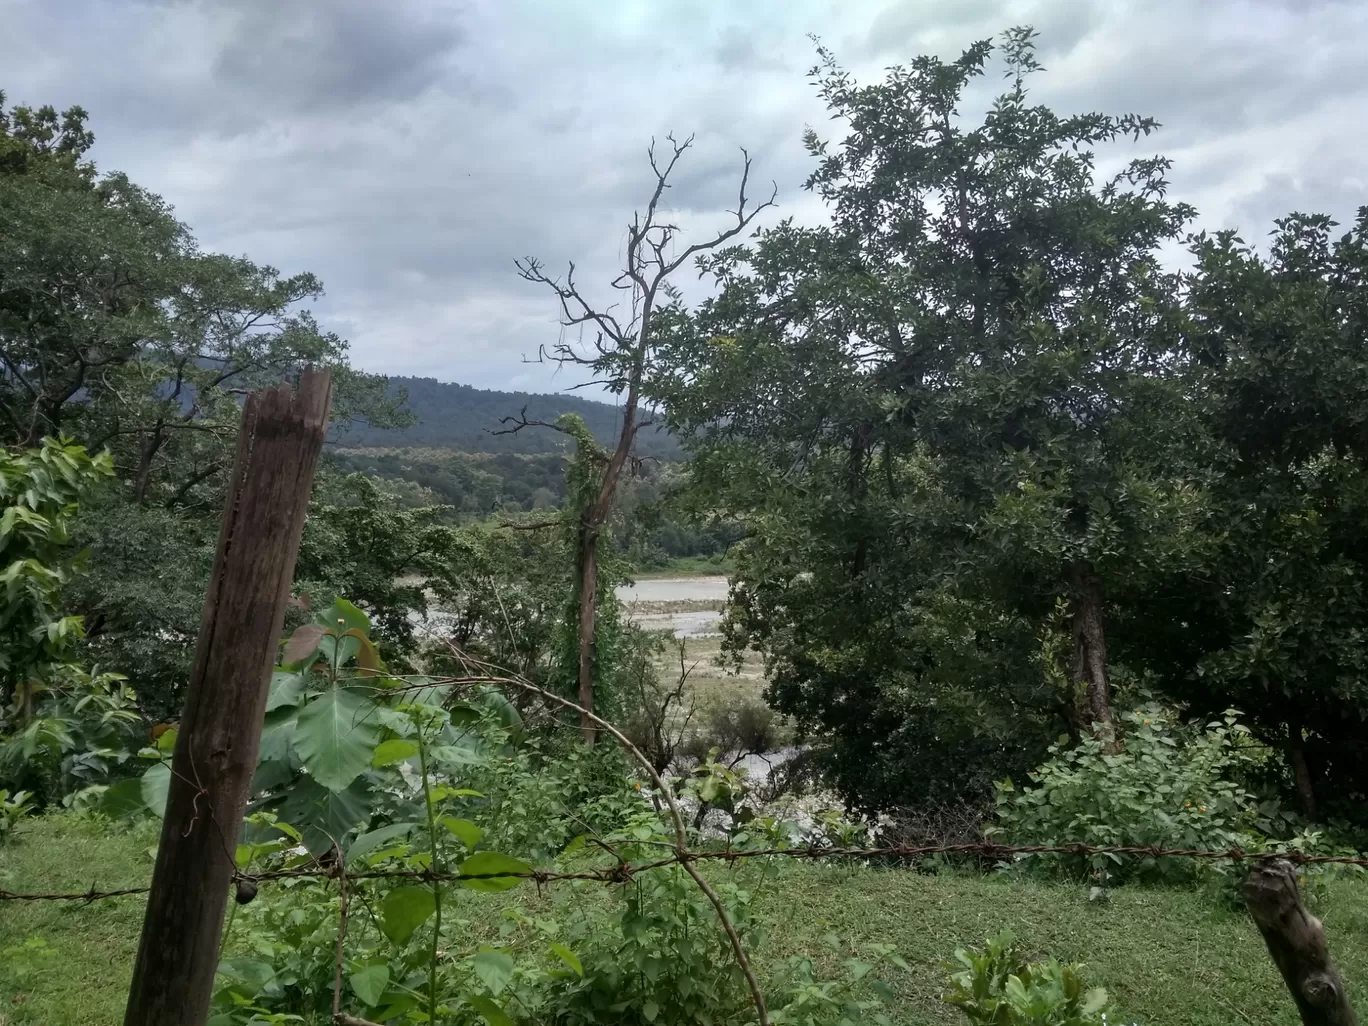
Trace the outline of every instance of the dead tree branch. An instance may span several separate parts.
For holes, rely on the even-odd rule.
[[[645,211],[638,210],[627,227],[624,268],[610,283],[613,289],[630,293],[629,309],[618,315],[618,304],[599,306],[586,297],[576,279],[576,266],[572,261],[561,279],[548,275],[542,262],[530,256],[515,262],[522,279],[549,289],[556,297],[563,327],[592,327],[594,334],[588,342],[563,339],[553,349],[558,362],[588,367],[613,393],[623,397],[621,429],[599,475],[595,497],[581,510],[576,557],[578,600],[578,705],[591,711],[594,707],[598,550],[599,536],[611,513],[621,475],[633,459],[633,450],[639,431],[652,420],[641,412],[655,345],[654,323],[661,302],[676,303],[679,295],[668,279],[685,263],[732,240],[750,227],[761,212],[775,204],[777,184],[766,201],[755,205],[748,195],[752,162],[745,149],[736,205],[726,226],[698,242],[676,249],[682,228],[662,216],[662,203],[675,169],[693,143],[693,135],[681,141],[668,134],[668,156],[652,140],[647,157],[655,180]],[[500,433],[512,433],[529,426],[555,426],[530,422],[524,410],[521,417],[504,419],[510,426]],[[593,743],[597,728],[585,717],[580,724],[587,742]]]

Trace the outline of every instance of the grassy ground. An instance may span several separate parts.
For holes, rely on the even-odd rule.
[[[85,904],[69,902],[0,902],[0,1025],[105,1026],[122,1022],[123,1002],[140,934],[143,898],[136,896],[102,900]],[[61,816],[26,822],[21,828],[18,841],[0,848],[0,888],[19,891],[78,891],[146,885],[153,864],[149,851],[157,839],[150,826],[111,835],[108,827]]]
[[[677,557],[664,567],[638,571],[635,576],[640,579],[682,577],[689,576],[704,576],[729,575],[734,567],[726,557],[712,557],[694,556],[692,557]]]
[[[683,639],[685,667],[691,667],[687,682],[703,706],[720,702],[733,701],[738,697],[760,701],[765,684],[762,660],[755,652],[747,652],[739,670],[729,664],[720,665],[718,661],[721,651],[721,639],[717,637],[693,637]],[[679,672],[679,651],[675,649],[667,653],[661,668],[662,679],[669,680],[675,678]]]
[[[818,938],[830,932],[852,939],[894,942],[912,969],[883,976],[899,997],[891,1018],[907,1026],[964,1026],[959,1013],[939,1001],[945,978],[941,964],[959,944],[976,943],[1006,927],[1040,953],[1086,962],[1088,983],[1106,986],[1126,1017],[1112,1021],[1160,1026],[1296,1026],[1297,1015],[1254,928],[1244,916],[1220,908],[1204,895],[1182,891],[1121,889],[1106,903],[1088,903],[1083,888],[959,874],[921,875],[910,871],[795,864],[758,895],[759,910],[772,925],[766,949],[756,953],[759,965],[799,952],[828,958]],[[88,904],[12,903],[0,907],[0,1026],[104,1026],[121,1022],[124,993],[140,930],[141,899],[121,898]],[[150,876],[149,831],[108,835],[65,816],[25,824],[18,842],[0,850],[0,886],[15,890],[63,889],[140,884]],[[1321,908],[1337,963],[1357,994],[1368,986],[1368,882],[1344,881],[1332,884]],[[531,887],[519,892],[530,905],[553,905],[569,892],[552,889],[542,898]]]

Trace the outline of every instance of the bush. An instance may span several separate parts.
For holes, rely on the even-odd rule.
[[[136,709],[135,696],[121,674],[88,671],[74,664],[49,667],[46,683],[33,685],[34,707],[26,723],[15,711],[12,733],[4,733],[5,720],[0,720],[0,785],[30,791],[35,806],[40,808],[61,801],[69,802],[86,789],[105,785],[129,771],[143,721]]]
[[[1028,962],[1010,934],[1005,932],[987,942],[983,950],[976,951],[960,948],[955,951],[956,964],[951,964],[950,989],[943,1000],[960,1008],[971,1023],[986,1026],[1092,1026],[1106,1022],[1107,994],[1102,988],[1085,989],[1079,964],[1062,964],[1054,959],[1042,962]]]
[[[1180,725],[1167,710],[1152,706],[1128,715],[1123,752],[1108,754],[1099,740],[1090,737],[1075,747],[1051,746],[1049,760],[1030,776],[1034,786],[1020,791],[1009,780],[997,785],[997,824],[985,833],[1013,844],[1042,845],[1148,846],[1217,850],[1251,847],[1260,841],[1256,828],[1261,814],[1254,796],[1237,781],[1253,759],[1246,732],[1233,712],[1203,728]],[[1100,885],[1132,878],[1175,881],[1228,870],[1230,865],[1216,860],[1108,854],[1089,856],[1026,856],[1021,862],[1081,876],[1090,872]]]
[[[698,731],[682,747],[682,752],[698,762],[705,761],[709,752],[715,749],[729,761],[736,761],[747,755],[763,755],[781,746],[780,720],[774,710],[758,699],[742,695],[734,695],[720,699],[708,709],[706,716]]]

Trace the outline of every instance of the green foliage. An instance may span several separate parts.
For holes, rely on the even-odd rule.
[[[482,519],[495,512],[533,511],[558,506],[565,496],[563,452],[540,454],[466,452],[449,449],[409,448],[401,449],[329,449],[328,460],[342,469],[374,476],[409,505],[446,505],[453,519]]]
[[[1302,781],[1295,791],[1304,814],[1365,818],[1368,775],[1357,725],[1368,703],[1363,687],[1368,656],[1361,625],[1368,614],[1368,564],[1360,541],[1368,527],[1368,469],[1364,427],[1368,420],[1368,371],[1361,344],[1368,318],[1368,209],[1361,209],[1348,231],[1338,237],[1329,217],[1299,213],[1277,221],[1269,242],[1251,246],[1231,231],[1192,240],[1195,264],[1186,305],[1193,386],[1200,390],[1199,410],[1213,443],[1213,495],[1220,509],[1213,556],[1197,573],[1180,575],[1128,600],[1127,659],[1144,659],[1168,694],[1208,718],[1231,704],[1240,708],[1260,740],[1283,751],[1290,766],[1302,763]]]
[[[64,439],[47,439],[36,449],[13,452],[0,450],[0,703],[14,702],[16,716],[30,717],[33,688],[42,677],[45,667],[62,659],[82,630],[80,618],[60,614],[61,591],[81,567],[82,557],[71,544],[70,526],[80,501],[96,483],[112,474],[108,453],[91,457],[84,447]]]
[[[69,610],[83,615],[91,627],[90,658],[124,670],[149,711],[165,715],[178,707],[205,587],[224,481],[235,450],[242,391],[289,382],[307,364],[330,368],[333,374],[333,418],[341,424],[360,416],[377,423],[402,423],[401,396],[386,396],[384,379],[349,367],[346,341],[320,327],[302,304],[321,295],[321,283],[311,274],[287,275],[244,258],[205,253],[163,200],[117,173],[100,175],[83,157],[92,141],[84,109],[73,107],[60,116],[50,108],[4,108],[0,104],[0,444],[33,447],[45,436],[73,436],[110,454],[96,459],[119,480],[99,508],[70,527],[90,551],[90,574],[69,596]],[[11,656],[16,646],[4,643],[0,653]]]
[[[7,789],[0,789],[0,843],[4,843],[12,834],[19,820],[33,812],[34,807],[30,800],[32,796],[30,792],[21,790],[12,795]]]
[[[353,882],[345,971],[349,997],[377,1021],[542,1021],[595,1023],[612,1019],[667,1024],[749,1022],[750,994],[712,904],[680,866],[638,875],[607,905],[590,895],[559,922],[511,911],[495,942],[467,942],[460,919],[477,895],[493,896],[517,887],[535,862],[583,860],[590,838],[616,856],[640,863],[657,858],[671,836],[611,746],[560,745],[525,730],[515,710],[493,693],[465,702],[427,678],[391,678],[369,639],[366,613],[340,599],[290,637],[272,681],[257,787],[260,796],[238,852],[239,868],[298,866],[312,857],[294,853],[301,840],[315,856],[331,849],[353,871],[393,870],[399,875]],[[235,913],[215,997],[215,1026],[273,1021],[272,1016],[324,1014],[331,1003],[338,898],[330,882],[298,879],[264,890]],[[852,959],[847,985],[818,980],[810,963],[792,965],[779,1021],[810,1024],[835,1009],[854,1023],[880,1003],[849,988],[873,967]],[[735,927],[749,945],[761,941],[749,889],[725,880],[716,884]],[[711,766],[693,785],[705,802],[728,804],[720,789],[740,778]],[[414,880],[413,875],[456,866],[455,883]]]
[[[771,702],[824,742],[827,768],[846,799],[870,808],[985,795],[994,776],[1018,771],[1063,729],[1088,727],[1072,686],[1062,692],[1034,666],[1040,627],[1061,597],[1086,614],[1076,578],[1121,579],[1192,563],[1191,529],[1206,513],[1182,443],[1194,429],[1176,367],[1178,279],[1160,266],[1159,248],[1180,236],[1192,210],[1165,200],[1166,160],[1143,157],[1104,179],[1094,169],[1105,148],[1155,129],[1151,118],[1092,114],[1062,117],[1032,102],[1025,84],[1037,71],[1031,31],[1011,30],[997,50],[1009,84],[979,121],[961,112],[972,83],[987,72],[995,46],[979,41],[951,62],[925,56],[860,86],[823,50],[812,78],[846,136],[834,145],[807,135],[816,167],[806,184],[828,207],[830,222],[812,228],[787,221],[705,263],[720,292],[674,328],[654,387],[690,448],[699,508],[719,509],[749,525],[738,555],[729,644],[759,647],[769,658]]]
[[[142,711],[153,721],[173,720],[179,714],[202,618],[202,609],[215,547],[217,525],[209,519],[178,509],[132,504],[111,488],[83,504],[72,525],[73,539],[90,550],[89,571],[65,586],[66,603],[84,613],[85,635],[80,647],[83,656],[97,665],[118,668],[128,675]]]
[[[826,1026],[831,1023],[854,1026],[866,1022],[890,1026],[891,1020],[882,1009],[896,1003],[896,996],[886,984],[869,976],[881,963],[906,970],[909,965],[897,954],[893,945],[882,943],[868,943],[858,953],[865,958],[849,957],[843,960],[844,978],[835,980],[822,979],[816,974],[811,958],[796,955],[784,968],[785,984],[771,1015],[772,1023],[796,1026]],[[828,946],[838,950],[843,946],[833,933],[822,938]],[[862,993],[859,984],[872,981],[868,993]]]
[[[1128,846],[1150,846],[1224,851],[1258,846],[1258,829],[1272,830],[1277,808],[1261,805],[1241,783],[1256,760],[1247,731],[1232,712],[1202,728],[1178,724],[1171,713],[1155,706],[1128,715],[1124,750],[1113,753],[1097,738],[1086,738],[1075,746],[1054,745],[1042,766],[1030,774],[1031,786],[1019,791],[1009,780],[998,785],[997,824],[989,833],[1013,844]],[[1107,854],[1090,856],[1024,856],[1019,864],[1081,875],[1088,872],[1098,886],[1130,879],[1173,882],[1194,880],[1207,873],[1232,872],[1225,862],[1176,858]]]
[[[0,382],[0,440],[32,445],[42,435],[75,434],[108,444],[135,500],[191,501],[204,495],[206,484],[220,479],[232,452],[239,403],[231,390],[279,384],[308,363],[334,368],[335,416],[342,421],[361,415],[386,423],[402,421],[381,377],[356,373],[346,364],[346,341],[320,328],[300,303],[321,295],[321,284],[309,273],[283,278],[277,270],[239,257],[203,253],[163,200],[116,173],[98,177],[90,165],[76,163],[91,140],[81,108],[68,110],[59,134],[51,116],[17,107],[0,127],[8,160],[0,161],[0,217],[7,227],[0,245],[0,338],[5,356]]]
[[[71,665],[49,667],[42,683],[33,685],[28,720],[15,723],[9,734],[0,734],[0,781],[32,791],[36,804],[44,805],[62,800],[79,801],[86,790],[103,786],[127,772],[143,720],[137,710],[134,695],[121,674],[93,672]]]
[[[1108,1001],[1106,991],[1100,988],[1085,990],[1079,964],[1064,965],[1053,959],[1043,962],[1029,962],[1009,932],[987,941],[983,950],[956,949],[955,956],[961,968],[954,966],[945,1000],[961,1009],[971,1023],[983,1026],[1093,1026],[1104,1022]]]

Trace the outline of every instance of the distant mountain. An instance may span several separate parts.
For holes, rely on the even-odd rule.
[[[621,412],[612,405],[576,396],[483,390],[466,385],[440,382],[431,378],[391,377],[388,382],[392,393],[407,389],[408,407],[418,422],[404,429],[378,429],[360,423],[335,432],[330,441],[344,447],[402,447],[447,448],[465,452],[520,453],[528,454],[557,452],[567,447],[568,439],[560,433],[544,428],[526,428],[516,434],[496,435],[491,432],[502,429],[501,418],[518,416],[525,406],[528,419],[552,422],[563,413],[578,413],[595,436],[607,446],[615,443],[621,424]],[[648,427],[639,434],[636,450],[639,455],[668,459],[681,458],[680,448],[674,438],[661,430]]]

